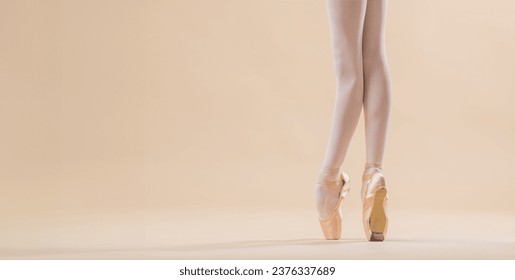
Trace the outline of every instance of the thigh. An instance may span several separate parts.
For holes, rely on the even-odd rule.
[[[385,50],[385,30],[386,20],[387,0],[368,0],[363,33],[363,53],[364,63],[377,63],[386,55]]]
[[[326,0],[330,31],[331,36],[334,66],[337,76],[342,76],[355,75],[362,71],[362,41],[367,0]]]

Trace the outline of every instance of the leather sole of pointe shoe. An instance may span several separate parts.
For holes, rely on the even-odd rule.
[[[384,234],[385,228],[387,224],[387,219],[385,211],[385,205],[384,203],[386,198],[387,190],[386,188],[380,188],[376,193],[374,199],[374,203],[372,209],[369,224],[370,222],[370,228],[371,232],[370,241],[384,241]]]

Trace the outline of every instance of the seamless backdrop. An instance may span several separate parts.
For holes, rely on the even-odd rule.
[[[109,215],[131,218],[143,225],[147,220],[140,213],[170,213],[166,221],[171,225],[190,214],[206,217],[226,212],[228,226],[234,222],[230,215],[243,211],[272,213],[277,210],[315,212],[311,194],[327,143],[336,85],[332,67],[328,20],[324,1],[276,0],[244,1],[239,0],[199,1],[74,0],[60,1],[0,0],[0,229],[0,246],[12,254],[21,245],[44,247],[54,241],[65,247],[64,228],[83,216],[99,223]],[[503,0],[489,2],[474,0],[389,0],[387,22],[387,56],[392,75],[393,103],[384,164],[393,212],[472,211],[515,216],[514,196],[515,124],[515,53],[515,1]],[[352,187],[344,209],[359,211],[360,176],[365,162],[364,129],[361,117],[343,167],[350,174]],[[135,227],[125,233],[135,239],[147,237],[152,228],[134,232]],[[184,236],[197,236],[196,226],[181,225]],[[54,224],[58,229],[45,236],[41,228]],[[91,229],[78,221],[78,235]],[[113,236],[91,238],[101,245]],[[72,237],[68,244],[77,244]]]

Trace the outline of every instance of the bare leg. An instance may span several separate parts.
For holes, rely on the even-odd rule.
[[[364,78],[364,106],[366,149],[367,154],[365,168],[363,175],[374,170],[382,168],[382,164],[385,147],[387,129],[389,120],[391,101],[391,83],[389,70],[386,56],[385,39],[385,29],[387,4],[387,0],[368,0],[367,4],[363,37],[363,56]]]
[[[333,110],[332,124],[327,148],[324,161],[319,176],[319,181],[332,181],[338,177],[339,170],[343,162],[352,136],[357,126],[363,104],[364,92],[362,46],[362,42],[367,0],[326,0],[332,44],[333,63],[337,84],[336,100]],[[337,202],[338,198],[334,193],[320,186],[316,191],[316,200],[320,217],[325,217]]]

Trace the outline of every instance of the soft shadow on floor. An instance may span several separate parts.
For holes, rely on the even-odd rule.
[[[87,253],[98,252],[131,252],[152,251],[187,252],[215,250],[251,248],[261,247],[300,246],[332,246],[337,245],[341,246],[350,243],[370,243],[368,240],[362,239],[343,238],[339,240],[308,239],[274,240],[253,240],[230,242],[216,242],[192,244],[172,246],[146,246],[126,248],[128,247],[111,248],[103,247],[82,247],[65,248],[51,247],[29,248],[0,248],[0,259],[13,258],[17,256],[57,255],[62,254]],[[382,242],[372,242],[375,243],[387,243],[407,242],[412,243],[423,242],[423,240],[413,240],[392,239]]]

